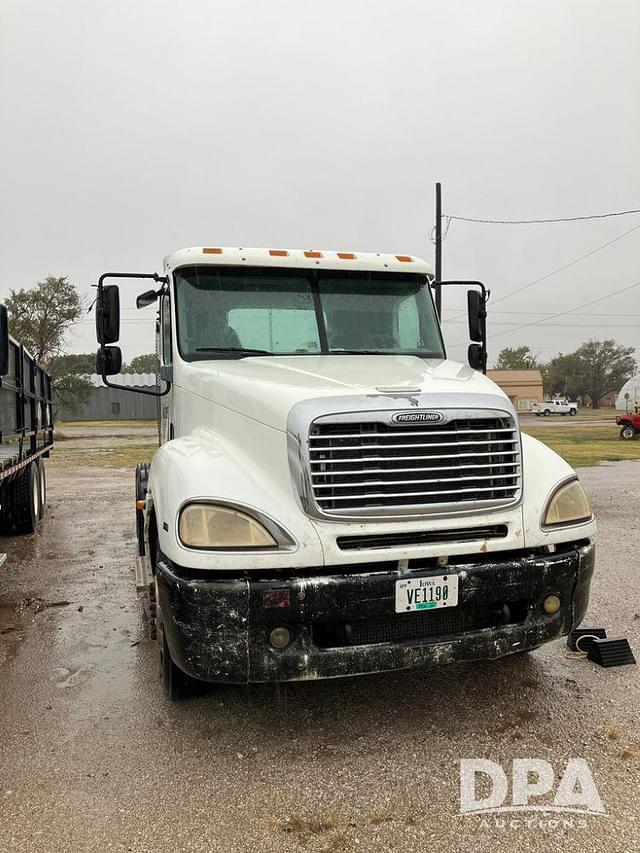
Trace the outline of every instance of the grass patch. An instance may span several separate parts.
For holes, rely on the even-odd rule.
[[[138,463],[151,461],[151,457],[157,449],[157,443],[145,443],[143,444],[135,444],[119,445],[111,447],[83,447],[73,448],[64,446],[53,450],[49,464],[55,466],[65,467],[88,466],[114,468],[134,468]]]
[[[640,440],[619,440],[619,428],[613,420],[610,426],[593,426],[577,424],[575,428],[545,426],[538,427],[528,424],[522,424],[522,431],[536,438],[559,454],[573,467],[585,467],[597,465],[605,461],[640,460]]]
[[[65,427],[82,428],[128,428],[155,427],[157,424],[157,419],[144,420],[96,420],[60,421],[56,423],[54,429],[64,429]]]
[[[294,836],[300,845],[305,845],[308,840],[313,836],[321,835],[332,831],[338,829],[338,820],[332,815],[323,815],[318,818],[312,818],[292,816],[282,819],[275,820],[275,826],[283,832]]]

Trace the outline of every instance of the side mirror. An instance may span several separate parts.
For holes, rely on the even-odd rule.
[[[0,376],[4,376],[8,373],[9,365],[9,342],[8,319],[8,313],[5,305],[0,304]]]
[[[469,290],[467,294],[468,318],[469,337],[471,341],[480,342],[485,341],[486,327],[486,310],[483,298],[480,292],[476,290]]]
[[[102,376],[111,376],[119,373],[122,366],[122,356],[121,349],[116,346],[107,346],[103,349],[99,349],[96,356],[96,372]]]
[[[102,344],[110,344],[116,342],[119,338],[120,318],[119,289],[117,285],[107,285],[102,287],[101,298],[99,296],[96,306],[96,334],[98,342]]]
[[[468,349],[468,363],[472,369],[485,372],[486,368],[487,355],[483,348],[480,344],[471,344]]]
[[[149,290],[139,295],[136,300],[136,307],[139,309],[146,307],[153,304],[157,301],[159,293],[153,290]]]

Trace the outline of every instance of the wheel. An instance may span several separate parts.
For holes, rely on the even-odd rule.
[[[158,636],[160,647],[160,663],[163,694],[171,701],[175,702],[183,698],[184,693],[182,679],[182,673],[172,660],[164,632],[161,627]]]
[[[40,520],[40,504],[41,498],[39,469],[37,464],[33,462],[14,480],[10,483],[8,501],[10,514],[14,529],[19,533],[31,533],[35,531]]]
[[[138,509],[137,502],[145,499],[148,486],[149,465],[145,463],[136,465],[135,484],[136,516],[136,531],[138,547],[138,555],[145,556],[144,529],[145,519],[143,510]]]
[[[153,594],[150,598],[150,614],[155,626],[155,634],[159,651],[161,680],[163,693],[170,701],[176,702],[196,692],[195,687],[197,683],[179,668],[172,660],[165,633],[159,599],[157,595],[157,582],[155,582]],[[156,565],[160,556],[159,546],[156,546]]]
[[[626,440],[630,440],[634,438],[636,434],[636,432],[633,426],[629,424],[625,424],[620,431],[620,439]]]
[[[546,417],[550,416],[551,413],[549,409],[545,409],[543,413],[544,416]]]
[[[149,602],[148,606],[149,624],[149,637],[154,640],[157,639],[157,595],[156,582],[154,577],[154,581],[149,586]]]
[[[189,678],[173,661],[171,657],[162,622],[159,618],[157,636],[160,654],[160,669],[163,694],[172,702],[176,702],[184,698],[188,695],[188,688]]]
[[[40,519],[44,518],[46,511],[47,488],[46,483],[46,476],[44,460],[41,456],[38,460],[38,469],[40,481]]]
[[[577,411],[576,409],[572,409],[569,411],[569,415],[571,416],[575,416],[577,415]]]

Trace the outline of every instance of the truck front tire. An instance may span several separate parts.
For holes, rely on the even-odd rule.
[[[625,440],[630,440],[635,438],[636,432],[633,426],[629,424],[622,425],[620,432],[620,439]]]
[[[170,654],[163,627],[159,624],[158,632],[160,655],[160,663],[162,687],[164,695],[172,702],[177,702],[186,695],[185,684],[186,677],[173,661]]]
[[[144,501],[148,487],[149,470],[150,466],[146,463],[141,463],[136,466],[135,481],[136,517],[136,532],[138,547],[138,556],[145,556],[144,529],[145,519],[143,510],[138,509],[138,501]]]

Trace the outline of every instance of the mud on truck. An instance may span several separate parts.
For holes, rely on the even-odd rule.
[[[190,680],[237,683],[329,678],[523,653],[566,634],[584,618],[594,564],[595,518],[574,470],[553,451],[520,431],[516,412],[505,394],[486,377],[486,291],[480,282],[468,283],[469,365],[447,359],[433,296],[433,289],[462,282],[434,282],[430,266],[414,256],[347,252],[203,247],[179,250],[165,259],[163,274],[106,273],[99,279],[97,307],[98,371],[109,385],[120,369],[118,285],[107,280],[151,278],[157,286],[138,295],[137,307],[158,306],[160,445],[149,466],[139,465],[136,473],[137,583],[147,592],[156,629],[165,694],[174,699],[188,692]]]

